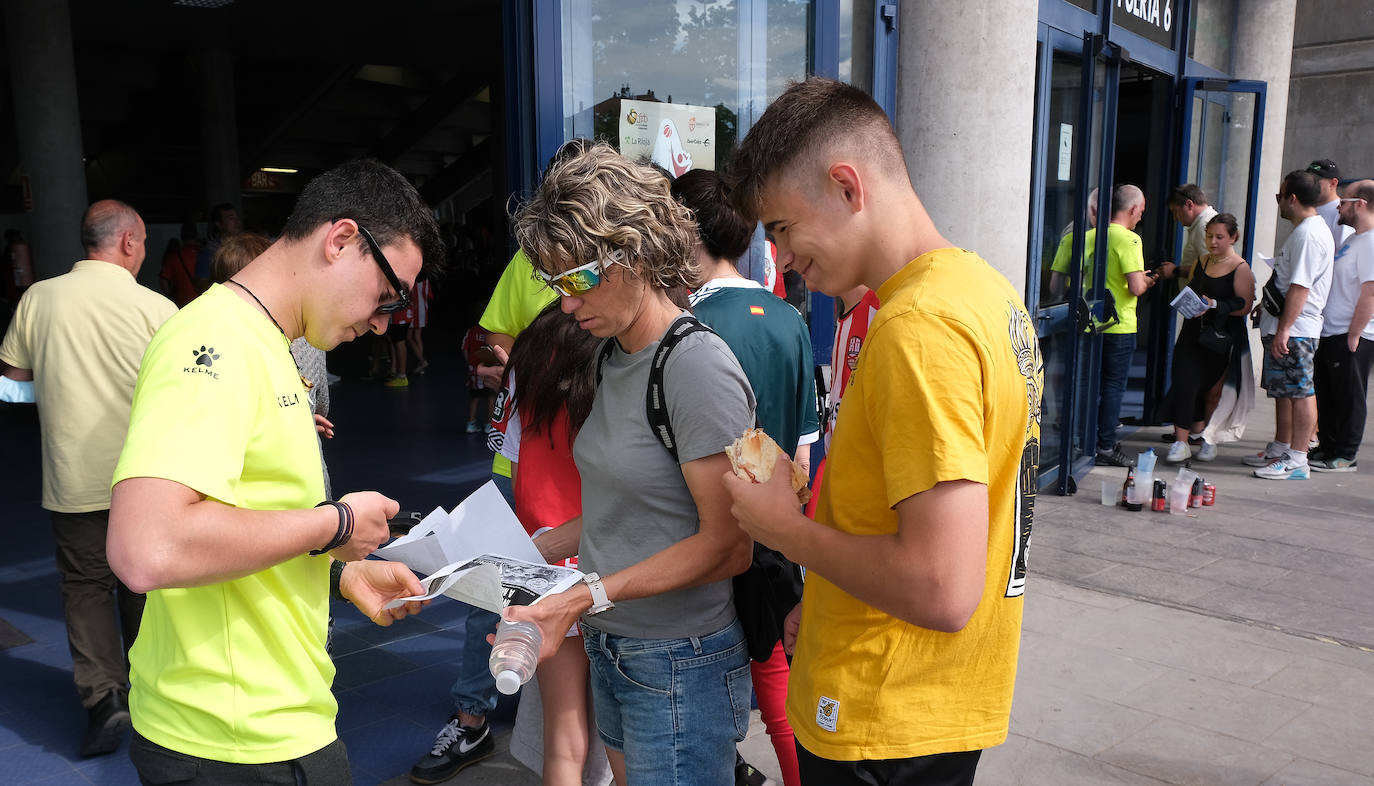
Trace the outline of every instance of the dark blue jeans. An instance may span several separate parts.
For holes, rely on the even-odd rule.
[[[1102,350],[1100,396],[1097,426],[1097,450],[1111,450],[1116,443],[1116,431],[1120,416],[1121,405],[1136,344],[1136,334],[1102,334]]]

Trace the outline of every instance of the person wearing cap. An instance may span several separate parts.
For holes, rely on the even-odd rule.
[[[1321,191],[1320,202],[1317,207],[1318,214],[1326,223],[1331,232],[1334,245],[1339,249],[1350,230],[1340,223],[1339,212],[1340,199],[1337,191],[1341,177],[1337,163],[1328,159],[1318,159],[1310,163],[1306,170],[1317,176]]]

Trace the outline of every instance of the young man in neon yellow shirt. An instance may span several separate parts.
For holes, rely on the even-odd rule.
[[[399,173],[375,162],[358,160],[320,175],[304,189],[278,241],[224,285],[216,285],[171,318],[153,337],[140,369],[125,447],[114,473],[108,544],[110,566],[125,584],[149,595],[142,626],[131,654],[131,714],[136,735],[129,753],[144,782],[244,783],[291,782],[347,783],[351,780],[346,754],[334,728],[337,705],[329,689],[335,672],[325,648],[330,585],[381,626],[419,609],[415,603],[385,610],[386,602],[422,592],[414,575],[400,563],[361,560],[389,538],[387,519],[398,511],[398,503],[373,491],[355,492],[327,504],[306,384],[290,353],[290,341],[303,336],[322,350],[386,327],[390,312],[403,307],[422,263],[443,259],[435,220],[413,187]]]
[[[803,784],[914,783],[971,783],[981,751],[1006,737],[1019,644],[1027,546],[1036,487],[1043,366],[1031,320],[1012,285],[974,253],[953,247],[939,234],[911,185],[898,141],[882,109],[858,88],[814,77],[791,87],[771,105],[737,149],[729,170],[738,207],[761,220],[777,247],[780,267],[798,270],[812,289],[834,294],[863,284],[877,291],[880,305],[845,399],[845,415],[837,423],[815,522],[801,514],[782,466],[765,485],[726,476],[735,515],[749,535],[808,568],[803,600],[787,624],[796,639],[787,710],[796,738]]]

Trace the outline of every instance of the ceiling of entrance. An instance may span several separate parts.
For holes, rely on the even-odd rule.
[[[431,203],[439,203],[477,181],[490,182],[492,151],[488,138],[501,124],[502,40],[499,0],[404,0],[400,2],[363,2],[352,0],[234,0],[216,11],[173,4],[173,0],[70,0],[83,144],[90,198],[119,197],[135,205],[151,222],[175,222],[204,211],[201,60],[197,53],[218,35],[226,38],[233,53],[235,111],[240,171],[247,192],[290,194],[314,172],[365,154],[390,163],[416,182]],[[14,127],[9,42],[0,34],[0,117],[0,183],[16,184],[20,162]],[[253,177],[264,166],[298,169],[300,176]]]

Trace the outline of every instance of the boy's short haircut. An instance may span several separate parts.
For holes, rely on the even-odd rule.
[[[331,224],[343,218],[351,218],[371,233],[379,246],[392,244],[403,238],[410,238],[422,253],[424,270],[434,279],[441,272],[445,257],[444,246],[433,213],[412,184],[391,167],[371,159],[358,159],[335,167],[312,179],[301,193],[281,233],[281,238],[294,241],[305,239],[323,224]],[[357,241],[365,254],[371,255],[370,248],[360,236]]]
[[[757,220],[764,186],[778,174],[798,171],[798,164],[828,147],[838,144],[846,145],[853,154],[874,163],[877,171],[897,173],[906,178],[906,166],[899,141],[885,112],[869,95],[859,88],[835,80],[819,77],[812,77],[792,84],[769,107],[734,151],[725,174],[732,203],[750,221]]]

